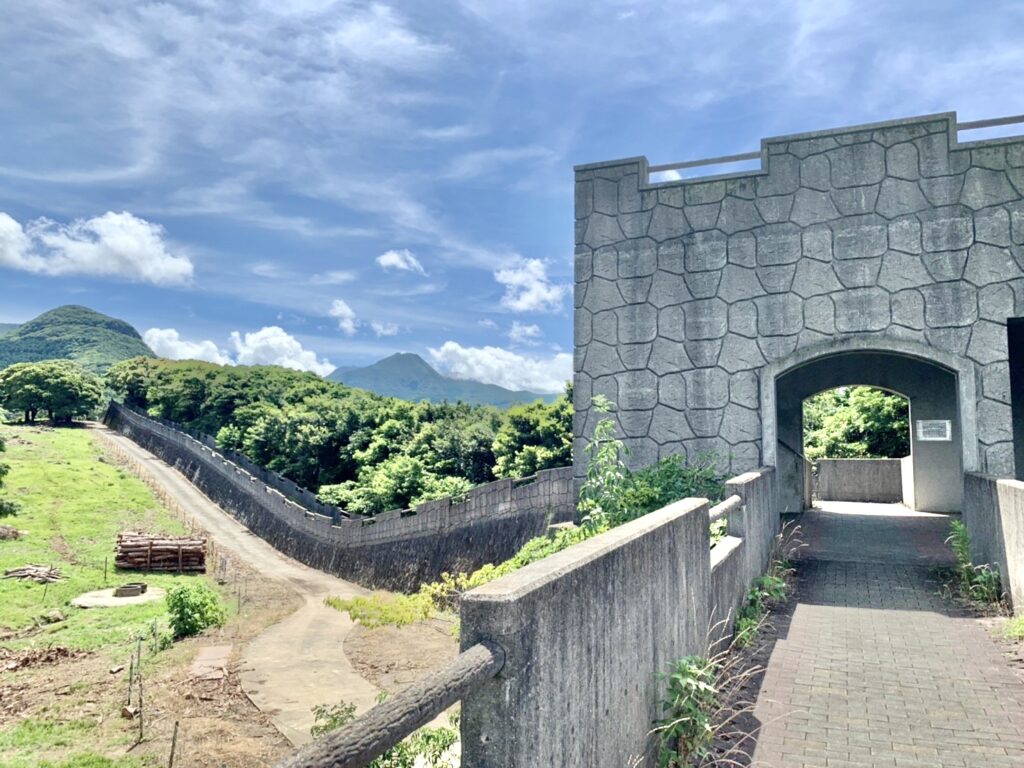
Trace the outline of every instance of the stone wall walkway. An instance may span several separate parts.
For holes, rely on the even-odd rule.
[[[914,513],[898,505],[830,504],[824,510],[805,513],[798,519],[806,546],[799,557],[797,603],[787,635],[776,643],[763,680],[755,713],[762,725],[753,764],[790,768],[853,768],[910,766],[1010,768],[1024,766],[1024,684],[1011,670],[981,624],[938,595],[931,567],[951,560],[945,542],[949,517]]]

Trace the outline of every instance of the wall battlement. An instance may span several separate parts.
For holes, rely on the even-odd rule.
[[[443,572],[467,571],[511,557],[528,539],[543,534],[550,523],[572,519],[576,510],[571,468],[545,470],[526,478],[501,480],[473,488],[462,498],[430,501],[411,510],[394,510],[369,518],[348,517],[332,506],[319,504],[315,510],[296,502],[314,494],[247,461],[244,466],[219,452],[209,436],[194,437],[170,422],[154,420],[122,405],[111,402],[104,422],[175,467],[217,504],[279,550],[309,565],[368,586],[413,591],[424,581],[436,580]]]
[[[602,394],[619,405],[615,416],[638,467],[670,454],[716,452],[725,472],[739,473],[776,460],[775,379],[808,358],[824,358],[840,347],[911,349],[925,361],[955,360],[957,382],[979,384],[948,413],[974,441],[964,452],[965,467],[1006,476],[1013,472],[1006,318],[1024,314],[1024,137],[959,143],[954,112],[763,140],[761,171],[651,184],[646,157],[579,166],[576,170],[575,335],[575,460],[599,417],[590,406],[593,395]]]

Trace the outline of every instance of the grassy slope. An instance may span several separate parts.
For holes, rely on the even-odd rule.
[[[0,426],[8,445],[2,459],[12,467],[4,490],[23,505],[18,515],[3,520],[26,533],[21,540],[0,542],[0,571],[29,563],[50,564],[60,567],[68,578],[45,589],[36,583],[0,578],[0,626],[20,631],[31,627],[36,617],[58,608],[68,617],[66,621],[46,626],[37,632],[21,632],[1,644],[10,648],[61,646],[86,649],[102,648],[119,664],[127,659],[134,637],[146,630],[154,619],[163,620],[167,613],[163,602],[101,610],[71,609],[69,599],[83,592],[104,587],[104,557],[110,558],[109,585],[138,578],[131,574],[114,572],[112,565],[115,534],[125,528],[180,534],[184,529],[139,480],[105,461],[86,429],[51,429]],[[64,768],[124,768],[145,764],[132,757],[113,762],[86,753],[68,754],[73,751],[88,749],[93,740],[94,721],[67,719],[55,710],[50,718],[28,718],[0,732],[0,767],[57,766]],[[181,580],[199,579],[203,576],[145,575],[146,583],[166,588]],[[41,761],[39,754],[67,754],[67,760]]]
[[[0,627],[20,630],[55,607],[65,613],[69,620],[46,627],[42,632],[8,644],[12,647],[55,644],[86,649],[125,642],[166,612],[162,602],[104,610],[82,610],[70,608],[68,602],[81,593],[135,579],[137,575],[115,573],[113,566],[114,543],[118,532],[126,529],[179,534],[185,531],[181,523],[163,509],[146,486],[126,472],[101,460],[99,451],[87,429],[3,428],[8,443],[4,461],[12,467],[7,479],[7,494],[22,504],[20,513],[4,521],[26,533],[20,540],[0,542],[0,571],[31,563],[59,566],[66,578],[46,588],[32,581],[0,579]],[[149,574],[144,578],[150,585],[168,588],[179,581],[202,577]],[[104,558],[109,560],[108,583],[104,583]]]

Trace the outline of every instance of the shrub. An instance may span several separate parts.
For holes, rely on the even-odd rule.
[[[675,662],[673,670],[663,677],[668,680],[668,690],[661,706],[665,715],[656,725],[659,741],[658,765],[662,768],[682,768],[694,759],[704,757],[714,738],[712,718],[718,704],[718,691],[715,685],[718,665],[704,657],[688,656]]]
[[[1002,629],[1003,638],[1014,640],[1024,640],[1024,616],[1020,616],[1007,620]]]
[[[368,628],[374,628],[387,625],[404,626],[430,617],[434,609],[429,599],[417,594],[411,595],[375,593],[368,597],[356,597],[348,600],[332,596],[325,599],[325,604],[342,612],[348,612],[353,621]]]
[[[226,618],[226,612],[216,591],[204,583],[199,581],[189,584],[181,584],[170,589],[165,597],[170,615],[169,622],[175,637],[186,637],[195,635],[212,626],[221,626]]]
[[[318,705],[313,707],[314,723],[310,730],[311,735],[315,740],[345,725],[356,718],[356,706],[343,700],[336,705]]]
[[[966,526],[961,520],[953,520],[950,525],[950,535],[946,541],[952,548],[957,562],[954,568],[955,582],[958,591],[963,597],[986,605],[997,606],[1002,604],[1004,595],[998,570],[987,565],[975,566],[970,559],[970,537]]]

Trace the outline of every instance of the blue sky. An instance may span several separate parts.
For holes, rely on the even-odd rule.
[[[966,121],[1024,112],[1024,2],[698,2],[478,0],[421,2],[96,2],[40,0],[6,6],[0,32],[0,321],[20,322],[61,303],[80,303],[131,321],[164,354],[237,362],[274,362],[326,372],[334,365],[366,364],[395,351],[419,352],[443,371],[514,387],[551,391],[571,372],[572,164],[644,154],[657,164],[758,149],[760,137],[950,110]]]

